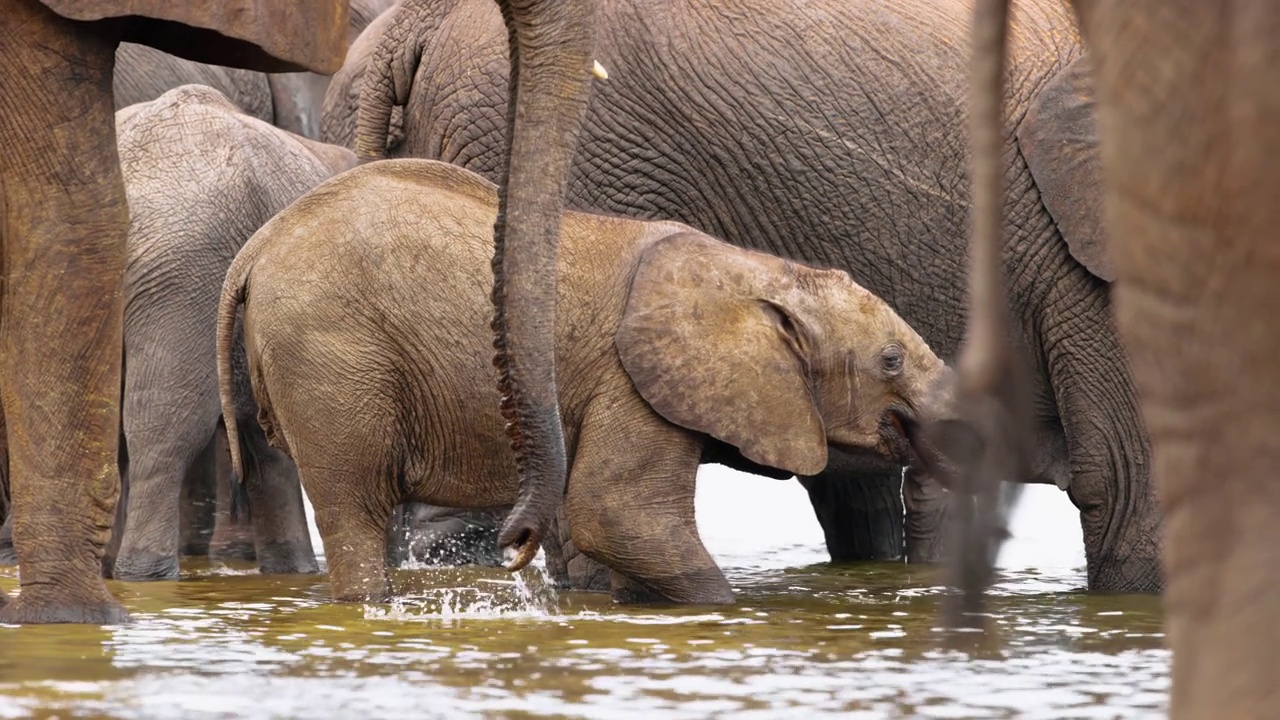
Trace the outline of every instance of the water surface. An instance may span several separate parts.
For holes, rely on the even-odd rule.
[[[1161,717],[1167,704],[1168,665],[1157,598],[1086,594],[1079,526],[1064,495],[1051,487],[1025,492],[992,607],[992,631],[949,646],[935,619],[940,580],[934,570],[895,564],[829,567],[804,491],[797,485],[705,467],[698,493],[698,517],[703,536],[735,588],[738,604],[728,607],[614,606],[605,595],[550,592],[537,568],[513,576],[491,569],[418,569],[396,573],[403,597],[391,605],[349,606],[330,604],[325,576],[262,576],[249,567],[185,563],[181,582],[111,584],[133,613],[134,623],[119,627],[0,627],[0,717],[204,718],[576,717],[595,718],[1052,718]],[[13,571],[0,572],[0,588],[17,585]]]

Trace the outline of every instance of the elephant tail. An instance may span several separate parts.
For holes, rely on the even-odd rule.
[[[405,2],[390,10],[395,15],[379,39],[371,55],[361,81],[357,111],[355,150],[359,164],[385,158],[395,106],[403,107],[408,101],[413,81],[421,59],[423,50],[422,39],[433,29],[420,22],[427,14],[437,22],[448,9],[422,3]]]
[[[229,267],[224,283],[218,306],[216,325],[216,345],[220,403],[231,461],[231,468],[239,483],[243,483],[245,478],[242,451],[239,436],[234,391],[235,386],[232,353],[234,348],[235,328],[239,307],[246,298],[248,275],[256,260],[258,244],[251,238]]]

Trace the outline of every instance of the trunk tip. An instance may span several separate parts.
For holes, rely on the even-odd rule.
[[[526,567],[535,558],[540,543],[530,541],[526,541],[515,545],[504,547],[503,552],[504,568],[510,572],[516,572]]]

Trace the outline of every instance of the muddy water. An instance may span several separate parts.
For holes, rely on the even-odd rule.
[[[501,571],[421,569],[397,573],[404,598],[389,606],[330,605],[324,577],[261,576],[249,568],[185,564],[182,582],[113,585],[135,616],[132,625],[109,628],[50,627],[0,628],[0,717],[232,718],[565,717],[609,718],[798,717],[1077,718],[1160,717],[1167,701],[1168,662],[1155,598],[1085,595],[1080,532],[1063,494],[1042,487],[1024,495],[992,612],[995,630],[958,648],[945,646],[934,619],[939,580],[932,571],[887,564],[842,569],[825,566],[820,533],[799,486],[715,470],[705,471],[697,500],[701,531],[736,588],[739,603],[729,608],[617,607],[598,595],[550,592],[535,569],[513,579]],[[15,575],[4,572],[0,587],[12,589]]]

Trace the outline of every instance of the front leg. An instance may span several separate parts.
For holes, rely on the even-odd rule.
[[[0,622],[118,624],[128,617],[102,581],[102,558],[111,533],[121,486],[117,463],[120,411],[124,261],[128,208],[115,140],[111,83],[118,23],[77,23],[60,18],[39,2],[0,2],[0,135],[7,143],[0,155],[0,266],[5,274],[0,302],[0,400],[6,415],[14,541],[19,559],[20,595],[0,610]]]
[[[657,416],[630,387],[625,397],[597,397],[586,413],[569,477],[568,510],[572,541],[581,552],[611,568],[615,572],[614,598],[620,602],[665,600],[678,603],[731,604],[734,598],[729,584],[703,544],[696,528],[694,501],[697,468],[702,451],[702,438]]]
[[[564,590],[599,592],[612,592],[611,571],[607,567],[580,551],[574,543],[570,535],[570,524],[566,515],[566,509],[563,504],[551,525],[543,542],[547,570],[557,588]]]

